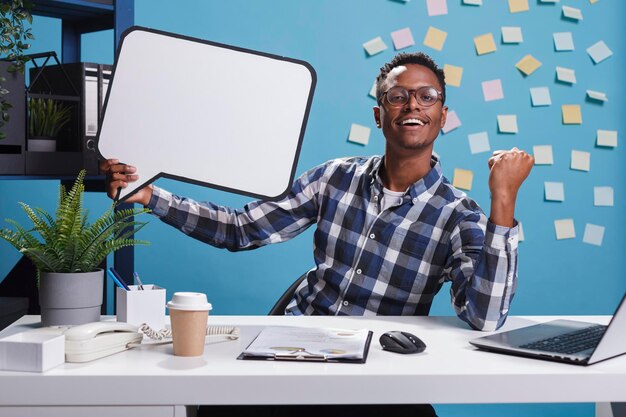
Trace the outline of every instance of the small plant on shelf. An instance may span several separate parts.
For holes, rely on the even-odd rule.
[[[59,132],[71,119],[71,108],[59,101],[51,99],[35,98],[30,98],[28,105],[28,134],[30,138],[38,137],[43,138],[56,139]]]

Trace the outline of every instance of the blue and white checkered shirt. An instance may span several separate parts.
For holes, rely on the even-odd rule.
[[[433,299],[445,281],[451,281],[451,302],[458,316],[477,330],[494,330],[504,323],[517,283],[517,265],[518,227],[506,228],[491,223],[477,204],[443,178],[439,161],[433,156],[431,171],[407,190],[403,199],[385,210],[381,210],[383,187],[379,174],[382,158],[376,156],[335,159],[310,170],[295,181],[290,192],[284,199],[274,202],[255,201],[238,210],[178,197],[156,187],[148,207],[165,222],[206,243],[233,251],[250,249],[291,239],[312,225],[318,224],[314,236],[314,256],[316,267],[310,271],[286,310],[287,315],[428,315]]]

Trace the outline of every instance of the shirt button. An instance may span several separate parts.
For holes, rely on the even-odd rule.
[[[413,198],[412,200],[413,204],[417,204],[418,200],[418,198]]]
[[[362,270],[361,269],[357,269],[356,272],[356,274],[360,275],[362,272]]]
[[[348,306],[349,304],[349,302],[347,301],[343,301],[343,306]]]
[[[378,201],[378,196],[375,196],[373,197],[374,201]]]
[[[369,235],[369,238],[373,239],[377,236],[373,233]]]

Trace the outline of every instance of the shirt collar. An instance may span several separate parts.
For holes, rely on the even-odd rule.
[[[407,194],[410,195],[411,199],[415,199],[425,192],[427,192],[435,187],[441,182],[443,177],[442,172],[441,165],[437,156],[431,154],[431,170],[422,178],[411,185],[408,190]],[[373,162],[371,174],[371,185],[377,187],[379,192],[382,192],[383,184],[379,174],[383,161],[383,157],[377,157]],[[435,193],[432,190],[430,194]]]

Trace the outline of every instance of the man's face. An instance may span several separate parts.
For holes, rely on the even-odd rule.
[[[374,115],[377,123],[382,129],[387,142],[387,148],[390,150],[394,149],[401,152],[409,150],[432,149],[432,144],[445,124],[447,113],[447,108],[439,98],[433,106],[424,106],[419,104],[414,95],[410,94],[409,101],[405,104],[397,107],[391,106],[384,95],[381,101],[380,107],[374,107]],[[429,68],[416,64],[407,64],[407,65],[394,68],[388,75],[382,91],[388,91],[391,87],[400,86],[412,92],[421,87],[429,86],[435,88],[438,92],[442,89],[436,76]]]

